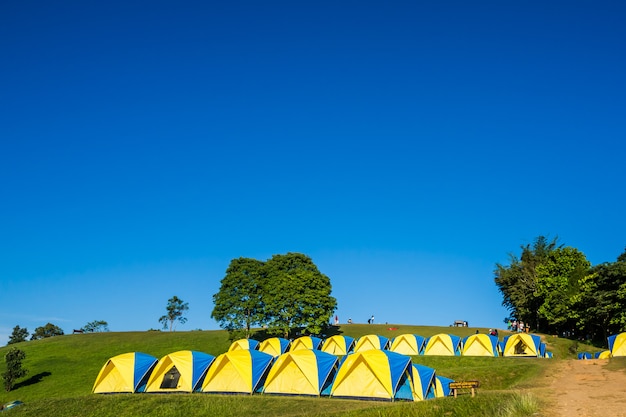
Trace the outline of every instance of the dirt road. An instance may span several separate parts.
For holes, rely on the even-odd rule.
[[[609,361],[592,359],[594,360],[565,360],[556,364],[550,385],[550,397],[554,407],[550,414],[556,417],[626,417],[626,373],[622,370],[608,370],[604,367]]]

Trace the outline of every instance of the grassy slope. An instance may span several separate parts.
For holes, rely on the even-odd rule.
[[[27,404],[10,411],[15,416],[43,415],[68,416],[125,416],[144,415],[183,416],[277,415],[281,416],[312,415],[368,415],[364,409],[370,409],[373,415],[379,415],[380,407],[385,409],[385,415],[410,415],[418,411],[422,416],[450,409],[462,416],[467,399],[445,399],[415,404],[392,404],[332,399],[254,396],[249,398],[197,394],[183,395],[117,395],[103,396],[91,394],[92,385],[101,367],[110,357],[123,353],[137,351],[148,353],[158,358],[179,350],[195,350],[217,355],[226,351],[230,344],[227,333],[222,331],[161,332],[143,332],[105,333],[63,336],[11,345],[26,351],[24,366],[30,373],[20,381],[12,392],[0,392],[0,404],[19,399]],[[481,397],[466,410],[468,415],[478,411],[477,407],[497,408],[501,402],[511,402],[502,397],[504,391],[531,385],[551,362],[543,359],[449,357],[413,357],[414,361],[435,368],[438,374],[456,379],[479,379],[481,383]],[[354,324],[342,326],[337,330],[355,338],[367,334],[376,334],[391,338],[403,333],[414,333],[427,337],[439,333],[448,333],[464,336],[475,333],[477,328],[455,328],[397,325],[368,325]],[[570,340],[554,338],[546,340],[558,358],[575,357]],[[587,346],[578,346],[579,350],[595,350]],[[9,347],[2,347],[0,353],[3,357]],[[502,393],[495,397],[489,393]],[[488,329],[477,329],[483,333]]]

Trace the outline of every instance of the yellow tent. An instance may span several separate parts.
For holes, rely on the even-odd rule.
[[[278,357],[269,372],[263,392],[267,394],[310,395],[315,396],[328,395],[338,367],[338,358],[334,355],[311,349],[300,349],[288,352]]]
[[[207,371],[216,357],[205,353],[186,350],[168,354],[159,360],[147,383],[146,392],[186,392],[190,393],[199,390]]]
[[[157,362],[157,358],[147,354],[138,352],[130,352],[110,358],[101,369],[92,388],[94,393],[125,393],[144,392],[148,378]]]

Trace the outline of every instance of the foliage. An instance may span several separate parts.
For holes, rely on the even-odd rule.
[[[573,308],[580,285],[584,282],[590,267],[590,263],[582,252],[570,247],[553,249],[542,263],[536,266],[537,278],[537,288],[536,295],[542,302],[538,310],[539,317],[547,322],[547,328],[561,332],[571,330],[574,334],[575,320],[576,315]]]
[[[626,251],[613,263],[605,263],[593,267],[582,252],[570,247],[557,246],[556,239],[549,243],[545,237],[539,236],[532,245],[521,246],[522,254],[520,258],[510,254],[510,265],[496,264],[495,282],[503,296],[503,305],[510,310],[512,317],[534,325],[534,330],[586,339],[592,339],[598,342],[605,341],[608,335],[617,333],[626,329]]]
[[[240,257],[231,261],[225,276],[222,280],[219,292],[213,295],[214,308],[211,315],[219,324],[221,328],[228,330],[233,337],[241,335],[248,339],[252,335],[251,327],[261,325],[263,317],[263,300],[262,284],[264,273],[263,269],[264,263],[254,259]]]
[[[188,310],[188,303],[184,302],[176,296],[169,299],[166,308],[167,314],[159,318],[159,322],[163,324],[163,329],[167,329],[169,325],[169,331],[174,331],[174,322],[177,321],[183,324],[188,320],[183,316],[184,312]]]
[[[31,340],[37,340],[55,336],[65,335],[64,334],[63,330],[57,326],[51,323],[47,323],[45,326],[37,327],[34,332],[31,336]]]
[[[333,313],[337,306],[336,299],[330,295],[332,289],[329,277],[320,272],[309,256],[298,253],[288,253],[284,255],[275,255],[265,263],[265,282],[264,287],[265,319],[269,334],[279,334],[288,339],[291,330],[298,328],[312,334],[319,334],[328,324]]]
[[[101,320],[98,320],[87,323],[82,329],[83,331],[88,333],[99,332],[105,332],[109,331],[108,324],[106,321]]]
[[[27,328],[22,328],[18,325],[16,325],[13,329],[12,333],[9,338],[7,345],[18,343],[26,341],[29,333],[28,332]]]
[[[242,334],[250,338],[252,325],[263,325],[267,327],[266,332],[271,335],[280,335],[287,338],[296,329],[313,334],[318,334],[327,326],[337,305],[336,299],[330,295],[332,289],[329,277],[320,272],[309,256],[298,253],[288,253],[284,255],[275,255],[265,262],[247,258],[240,258],[232,260],[221,283],[220,291],[213,296],[215,306],[211,316],[216,319],[222,328],[227,330],[233,335]]]
[[[549,243],[546,237],[538,236],[532,245],[521,245],[522,253],[520,258],[509,253],[510,265],[496,264],[495,277],[495,282],[503,297],[502,305],[510,310],[512,317],[525,322],[538,329],[544,328],[540,323],[539,308],[544,303],[538,292],[537,266],[545,262],[552,251],[557,248],[557,237]]]
[[[25,352],[13,347],[5,354],[6,370],[2,375],[5,389],[7,392],[12,390],[16,380],[23,377],[27,374],[27,370],[22,367],[22,362],[26,356]]]
[[[613,263],[605,263],[592,267],[590,273],[583,281],[576,302],[575,310],[577,311],[577,324],[585,333],[590,335],[595,339],[601,339],[606,340],[607,336],[626,330],[626,251]]]

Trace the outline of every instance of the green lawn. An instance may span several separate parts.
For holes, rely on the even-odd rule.
[[[465,395],[456,398],[435,399],[416,403],[393,403],[317,398],[265,396],[227,396],[197,393],[191,394],[138,394],[96,395],[91,393],[94,381],[100,369],[109,358],[122,353],[137,351],[150,354],[158,358],[179,350],[194,350],[208,353],[216,356],[226,351],[231,343],[225,331],[206,331],[172,332],[147,331],[143,332],[113,332],[59,336],[37,341],[29,341],[14,345],[26,353],[25,367],[29,372],[11,392],[0,391],[0,404],[19,399],[26,404],[6,412],[16,416],[114,416],[119,417],[148,415],[169,417],[220,416],[429,416],[447,415],[468,416],[480,413],[484,416],[522,415],[540,406],[539,400],[533,397],[533,389],[543,373],[549,369],[553,361],[576,356],[575,344],[567,339],[547,338],[548,345],[557,354],[555,359],[444,357],[413,357],[413,361],[434,368],[437,374],[459,380],[476,379],[481,381],[480,393],[475,398]],[[366,334],[376,334],[391,338],[403,333],[414,333],[427,337],[439,333],[451,333],[462,337],[475,333],[477,328],[432,327],[401,325],[371,325],[353,324],[340,326],[336,331],[356,338]],[[577,345],[578,350],[594,351],[593,346]],[[9,347],[1,347],[0,354],[2,359]],[[488,329],[477,329],[483,333]]]

